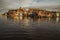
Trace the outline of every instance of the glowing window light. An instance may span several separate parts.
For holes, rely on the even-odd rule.
[[[56,13],[57,17],[59,16],[59,13]]]
[[[20,16],[22,16],[22,13],[20,13]]]

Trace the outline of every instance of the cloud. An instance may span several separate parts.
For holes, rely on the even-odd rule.
[[[9,8],[13,8],[11,7],[18,8],[20,6],[26,7],[33,6],[47,6],[56,5],[60,5],[60,0],[0,0],[0,7]]]
[[[26,7],[36,6],[43,7],[54,6],[58,5],[59,7],[60,3],[60,0],[0,0],[0,8],[7,9],[15,8],[13,9],[17,8],[21,7],[19,6]]]
[[[49,6],[56,5],[60,5],[59,0],[35,0],[32,4],[31,6]]]

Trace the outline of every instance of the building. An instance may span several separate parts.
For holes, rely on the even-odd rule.
[[[46,17],[46,12],[43,10],[39,10],[38,15],[40,17]]]
[[[48,17],[52,17],[50,18],[54,17],[54,13],[53,12],[49,12],[47,16]]]
[[[56,17],[60,17],[60,13],[58,11],[56,14]]]

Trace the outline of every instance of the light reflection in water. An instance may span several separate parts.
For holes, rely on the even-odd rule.
[[[29,26],[29,22],[30,22],[28,18],[26,16],[24,19],[24,24],[25,26]]]
[[[49,21],[51,21],[51,18],[48,18]]]
[[[20,16],[20,20],[24,19],[22,18],[24,17]]]
[[[35,39],[35,38],[40,38],[40,36],[44,39],[45,37],[48,38],[48,37],[51,38],[54,37],[54,39],[57,37],[55,35],[57,35],[60,36],[59,32],[60,33],[60,23],[59,22],[60,21],[60,18],[30,18],[30,17],[18,17],[18,16],[14,16],[14,17],[3,17],[2,21],[3,20],[3,23],[1,21],[0,24],[2,27],[0,27],[4,34],[4,31],[13,31],[13,32],[11,32],[11,34],[13,34],[13,35],[11,35],[13,37],[13,35],[15,35],[14,37],[18,34],[19,37],[23,37],[23,38],[27,36],[27,37],[29,37],[29,38],[31,37],[31,38],[34,38]],[[10,20],[12,20],[17,24],[12,23]],[[7,23],[6,22],[4,22],[4,20],[7,20]],[[5,26],[7,26],[6,28]],[[5,30],[3,30],[5,28]],[[25,36],[25,34],[27,35]],[[3,19],[5,19],[3,20]],[[13,24],[11,25],[11,24]],[[15,26],[13,27],[13,26]],[[2,28],[2,27],[4,27]],[[8,32],[7,33],[8,34]],[[9,33],[10,34],[10,32]],[[20,34],[20,33],[22,33]],[[48,35],[46,36],[46,35]],[[55,23],[55,24],[54,23]],[[1,25],[2,24],[2,25]],[[21,25],[22,24],[22,25]],[[15,35],[16,34],[16,35]],[[39,37],[38,37],[39,36]]]
[[[58,23],[60,19],[59,17],[55,18],[36,18],[24,17],[20,16],[19,18],[19,16],[9,17],[5,16],[4,19],[8,21],[8,18],[10,20],[11,18],[14,22],[18,22],[23,21],[24,25],[27,26],[28,26],[30,22],[35,22],[33,21],[42,22],[46,21],[47,23],[48,21],[52,22],[50,21],[54,22],[54,21]]]
[[[57,24],[58,23],[60,18],[57,17],[56,20]]]
[[[13,19],[15,21],[19,22],[19,17],[18,16],[14,16]]]
[[[7,21],[7,16],[3,16],[3,19]]]

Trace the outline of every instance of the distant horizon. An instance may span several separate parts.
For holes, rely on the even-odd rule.
[[[21,6],[21,7],[25,7],[36,6],[44,7],[51,6],[60,6],[60,0],[0,0],[0,8],[17,8]]]
[[[12,9],[10,8],[16,9],[20,7],[31,7],[35,8],[33,7],[40,8],[49,10],[53,10],[60,11],[60,0],[0,0],[0,12],[3,12],[7,10],[8,9]]]
[[[38,8],[43,10],[54,11],[59,11],[60,13],[60,9],[56,8],[52,8],[54,9],[47,7],[49,8],[39,7],[22,7],[25,8]],[[19,9],[17,8],[10,8],[8,9],[0,9],[0,13],[3,13],[13,9]]]

